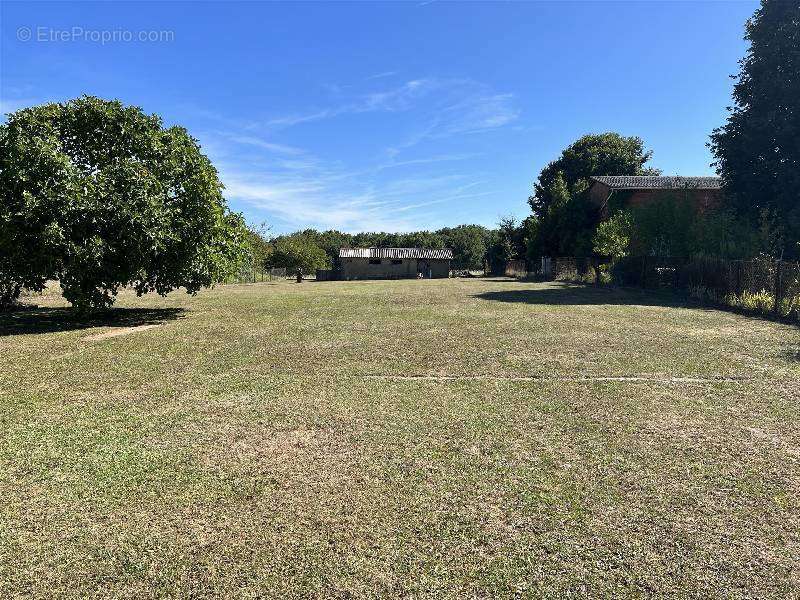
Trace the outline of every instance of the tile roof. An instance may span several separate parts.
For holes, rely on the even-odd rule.
[[[693,177],[671,176],[596,176],[590,178],[594,181],[602,183],[613,189],[655,189],[660,190],[683,189],[721,189],[721,177]]]
[[[398,248],[341,248],[339,252],[339,258],[359,258],[404,259],[445,260],[453,260],[453,253],[451,249]]]

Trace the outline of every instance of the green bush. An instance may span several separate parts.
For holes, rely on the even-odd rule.
[[[577,270],[573,268],[565,268],[567,269],[562,269],[555,275],[554,279],[557,281],[564,281],[571,282],[580,281],[581,278]]]
[[[743,308],[764,314],[772,313],[775,305],[775,297],[773,293],[763,289],[757,292],[744,291],[740,296],[740,304]]]

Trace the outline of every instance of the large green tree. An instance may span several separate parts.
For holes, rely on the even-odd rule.
[[[37,106],[12,113],[0,128],[0,293],[5,304],[13,302],[22,287],[41,289],[48,279],[59,279],[65,298],[82,311],[111,305],[120,287],[131,285],[139,295],[152,291],[162,294],[183,286],[190,294],[227,276],[239,263],[246,233],[241,217],[228,211],[216,170],[191,136],[181,127],[164,128],[160,118],[117,102],[86,96],[64,103]]]
[[[534,186],[534,194],[528,200],[537,222],[537,239],[532,242],[530,252],[539,254],[585,255],[592,253],[592,238],[597,227],[599,215],[588,200],[589,177],[601,175],[640,175],[659,174],[658,170],[645,166],[653,153],[645,150],[643,141],[637,137],[626,137],[616,133],[609,132],[583,136],[563,151],[560,157],[547,165],[541,172]]]
[[[787,255],[798,257],[800,236],[800,3],[796,0],[762,0],[761,6],[747,22],[745,39],[751,43],[746,55],[741,61],[733,92],[734,103],[726,124],[712,133],[710,146],[716,158],[716,165],[724,183],[726,197],[738,213],[755,223],[771,221],[783,230],[783,248]]]
[[[293,273],[299,270],[306,274],[313,273],[317,269],[330,268],[331,263],[325,251],[316,244],[313,238],[303,231],[302,233],[276,238],[273,242],[273,248],[266,260],[266,266],[287,269],[287,271]]]
[[[442,239],[442,247],[452,248],[454,257],[452,268],[459,269],[482,269],[486,255],[489,230],[483,226],[475,225],[460,225],[454,228],[444,228],[436,232]]]

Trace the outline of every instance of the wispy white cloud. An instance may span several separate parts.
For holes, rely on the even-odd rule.
[[[417,78],[392,86],[355,93],[339,86],[334,94],[336,102],[327,107],[254,121],[231,122],[223,117],[215,121],[225,125],[225,131],[215,130],[200,138],[219,170],[229,201],[258,220],[267,219],[277,232],[309,227],[349,231],[380,230],[402,231],[451,225],[454,217],[442,208],[450,202],[462,208],[484,201],[496,193],[479,171],[460,168],[459,162],[477,158],[481,152],[440,151],[454,146],[446,138],[489,131],[512,124],[520,115],[513,94],[500,93],[483,84],[463,79]],[[410,133],[393,143],[375,136],[369,140],[378,147],[366,158],[352,158],[352,152],[335,152],[335,158],[319,156],[309,146],[308,130],[300,132],[304,148],[290,144],[293,126],[303,124],[311,128],[315,122],[347,115],[352,118],[373,113],[392,113],[391,123],[400,123]],[[416,146],[425,147],[426,153],[414,152]],[[372,77],[378,83],[384,77]],[[397,124],[389,130],[397,133]]]
[[[404,231],[434,227],[439,219],[425,210],[430,207],[447,202],[477,198],[492,193],[478,190],[485,182],[459,173],[387,179],[369,177],[370,171],[351,172],[315,166],[308,170],[291,172],[244,170],[236,164],[219,164],[221,177],[226,187],[225,194],[227,198],[264,216],[280,231],[312,227],[324,229],[333,228],[352,232],[368,230]]]
[[[274,128],[287,127],[336,117],[341,115],[384,111],[392,112],[410,109],[414,98],[422,96],[431,82],[427,80],[414,80],[405,83],[399,87],[387,90],[356,95],[344,103],[326,108],[314,109],[304,113],[298,113],[272,118],[266,121],[265,126]],[[341,92],[341,88],[337,87],[337,92]]]
[[[299,148],[292,146],[270,142],[256,137],[244,135],[228,135],[227,137],[234,143],[253,146],[273,152],[284,154],[295,155],[303,154],[303,150]]]
[[[365,78],[367,81],[389,77],[390,77],[397,74],[397,71],[385,71],[387,72],[378,73]]]
[[[444,162],[459,161],[479,157],[480,153],[464,153],[460,154],[456,154],[442,155],[424,158],[413,159],[398,161],[394,160],[380,165],[375,170],[382,170],[400,167],[420,165],[430,164]]]
[[[324,229],[332,228],[352,232],[368,230],[409,230],[414,228],[414,219],[399,218],[392,211],[380,206],[376,193],[370,190],[351,194],[330,189],[320,182],[311,182],[306,185],[296,185],[267,180],[249,180],[238,175],[224,176],[227,196],[240,201],[282,222],[283,230],[313,227]]]
[[[410,80],[392,88],[353,95],[338,105],[270,119],[266,123],[266,127],[286,127],[351,114],[378,112],[393,112],[422,111],[421,125],[417,132],[401,143],[389,147],[389,154],[395,154],[405,148],[411,147],[428,138],[486,131],[505,126],[515,121],[520,116],[520,110],[516,107],[514,95],[509,93],[496,93],[484,84],[468,79],[421,78]]]
[[[271,119],[266,122],[266,125],[270,127],[286,127],[308,122],[316,121],[340,114],[336,110],[328,109],[322,109],[303,114],[294,114]]]
[[[387,111],[391,112],[409,110],[420,100],[442,85],[437,79],[417,79],[409,81],[398,87],[378,92],[367,93],[358,101],[349,107],[349,112]]]
[[[444,111],[442,130],[446,134],[469,133],[492,129],[504,126],[514,121],[519,117],[520,111],[513,106],[513,94],[477,94],[465,98],[447,107]]]

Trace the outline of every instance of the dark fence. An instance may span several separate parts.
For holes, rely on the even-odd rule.
[[[614,262],[596,258],[555,257],[547,258],[528,266],[534,267],[522,274],[517,267],[514,276],[529,277],[596,284],[612,284],[643,287],[649,289],[673,289],[682,291],[697,299],[717,305],[731,307],[800,322],[800,263],[760,258],[749,260],[729,260],[710,257],[627,257]]]
[[[515,259],[513,260],[509,260],[506,264],[505,275],[509,277],[526,277],[529,271],[527,261],[519,259]]]
[[[608,263],[608,260],[589,257],[557,257],[549,260],[550,273],[550,277],[556,280],[571,281],[579,281],[587,283],[601,283],[601,274]],[[546,270],[547,266],[545,263],[544,267]]]
[[[284,278],[286,277],[286,268],[259,268],[250,266],[243,268],[238,274],[228,279],[225,283],[234,283],[238,284],[245,283],[255,283],[272,281]]]

